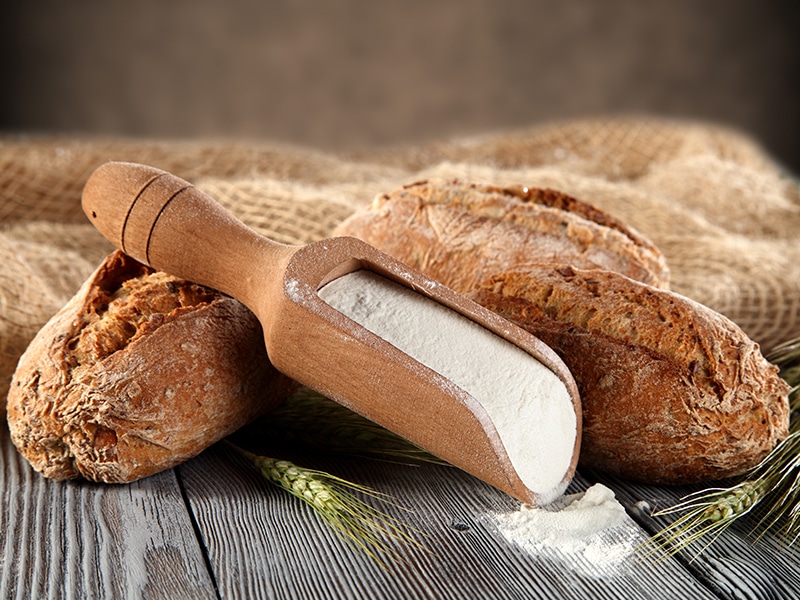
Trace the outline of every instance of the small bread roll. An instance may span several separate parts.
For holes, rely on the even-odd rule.
[[[698,303],[674,293],[649,286],[614,272],[561,267],[529,265],[495,274],[470,294],[478,303],[528,330],[555,350],[572,372],[580,391],[583,413],[583,440],[579,465],[650,483],[673,484],[714,480],[738,475],[757,464],[788,432],[789,418],[788,385],[778,375],[778,369],[763,357],[757,344],[729,319]]]
[[[273,368],[267,357],[260,324],[253,314],[237,301],[218,292],[150,269],[117,251],[108,257],[75,295],[39,332],[17,364],[8,399],[8,420],[13,442],[39,473],[57,480],[79,477],[106,482],[128,482],[177,465],[279,404],[296,385]]]
[[[451,181],[422,181],[404,187],[390,194],[377,196],[369,208],[354,214],[337,227],[336,234],[357,237],[400,259],[459,292],[466,292],[489,276],[522,263],[569,263],[581,268],[600,268],[622,273],[634,279],[660,287],[668,287],[669,273],[664,256],[648,239],[612,216],[591,205],[556,191],[529,187],[500,187]]]

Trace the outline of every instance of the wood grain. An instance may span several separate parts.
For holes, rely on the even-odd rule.
[[[382,506],[387,513],[412,527],[427,550],[404,546],[394,546],[403,562],[391,562],[385,570],[330,532],[329,528],[299,501],[264,481],[256,471],[224,448],[216,447],[178,468],[195,515],[223,598],[274,597],[377,598],[663,598],[715,598],[674,559],[656,563],[640,563],[632,556],[614,570],[591,570],[591,564],[554,551],[532,554],[507,540],[496,526],[492,516],[517,509],[517,501],[457,469],[431,465],[413,467],[365,460],[325,458],[311,455],[294,459],[301,465],[319,468],[388,493],[396,503],[412,512],[390,505]],[[569,492],[585,488],[591,482],[579,477]]]
[[[754,515],[743,518],[732,526],[713,544],[698,555],[699,546],[691,547],[680,554],[679,558],[695,577],[722,598],[800,598],[800,566],[796,552],[787,549],[783,540],[775,533],[768,533],[758,540],[752,534],[758,518]],[[676,505],[683,496],[704,488],[699,486],[665,487],[646,486],[598,474],[599,478],[617,491],[617,496],[646,532],[653,535],[674,520],[674,516],[651,517],[650,512]],[[642,510],[641,502],[645,502],[649,509]]]
[[[520,506],[513,498],[454,468],[433,465],[413,466],[305,453],[287,457],[304,466],[325,470],[389,494],[395,503],[379,507],[412,528],[425,549],[393,544],[401,560],[381,566],[341,539],[302,503],[268,483],[247,463],[224,446],[216,446],[174,470],[126,485],[52,482],[35,473],[13,448],[6,427],[0,429],[0,598],[307,598],[346,599],[393,598],[629,599],[800,598],[800,567],[793,553],[782,551],[780,540],[770,535],[757,542],[748,538],[746,525],[731,528],[699,558],[686,552],[676,558],[642,562],[632,555],[612,565],[595,563],[588,557],[547,547],[532,552],[508,540],[497,525],[496,516]],[[598,480],[611,487],[629,511],[631,541],[642,541],[667,521],[652,518],[640,509],[642,500],[657,508],[672,504],[690,489],[643,486],[591,473],[578,475],[567,493],[579,492]]]
[[[84,482],[54,482],[39,475],[20,456],[10,441],[7,427],[4,422],[0,429],[0,447],[2,462],[0,473],[0,543],[2,566],[0,573],[0,598],[195,598],[200,599],[217,597],[174,473],[170,471],[127,485],[103,485]]]

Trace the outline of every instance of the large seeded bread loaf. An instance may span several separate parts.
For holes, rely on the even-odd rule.
[[[578,270],[569,266],[530,265],[498,274],[481,284],[471,295],[479,303],[528,330],[553,348],[570,368],[581,393],[583,413],[583,444],[579,463],[627,478],[656,483],[682,483],[719,479],[740,474],[761,460],[789,431],[788,385],[777,375],[777,368],[767,362],[756,345],[731,320],[683,296],[640,283],[612,271]]]
[[[64,479],[79,477],[106,482],[129,482],[181,463],[273,407],[288,395],[295,384],[276,371],[267,360],[261,327],[255,316],[237,301],[215,291],[150,269],[117,251],[108,257],[75,295],[39,332],[17,364],[8,398],[8,420],[13,442],[37,470],[49,478]]]
[[[668,269],[659,251],[648,240],[600,210],[555,192],[446,182],[422,182],[377,198],[373,205],[347,219],[336,233],[358,237],[442,282],[537,335],[560,354],[578,383],[584,413],[583,436],[580,465],[651,483],[683,483],[728,477],[754,466],[788,431],[788,388],[754,343],[731,320],[689,299],[667,291]]]
[[[469,290],[488,276],[521,263],[567,262],[583,268],[600,268],[620,272],[640,281],[661,287],[668,287],[669,273],[664,256],[648,239],[609,214],[589,204],[553,190],[528,187],[501,187],[450,180],[430,180],[408,185],[391,193],[377,196],[367,210],[358,211],[337,228],[336,234],[354,236],[379,247],[389,254],[401,254],[406,261],[457,291]]]

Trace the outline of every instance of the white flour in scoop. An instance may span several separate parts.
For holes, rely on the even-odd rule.
[[[624,508],[616,499],[613,491],[601,484],[595,484],[582,493],[565,496],[549,506],[538,508],[524,505],[517,511],[496,516],[496,523],[504,536],[532,554],[547,555],[563,559],[565,563],[589,575],[607,576],[624,564],[643,540],[641,531],[627,514]]]
[[[543,503],[550,502],[563,492],[567,482],[562,482],[571,462],[577,434],[575,410],[565,384],[551,371],[524,351],[459,314],[419,294],[366,270],[360,270],[336,279],[321,289],[319,295],[327,303],[416,360],[443,376],[466,392],[482,405],[494,425],[512,464],[525,485],[540,496]]]

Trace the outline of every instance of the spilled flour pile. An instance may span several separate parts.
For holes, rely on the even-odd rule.
[[[553,504],[540,508],[523,505],[517,512],[497,515],[497,525],[505,537],[531,553],[568,559],[569,564],[589,575],[596,576],[608,576],[619,570],[642,540],[641,531],[626,513],[624,508],[616,499],[612,490],[600,484],[595,484],[582,493],[564,496]]]

